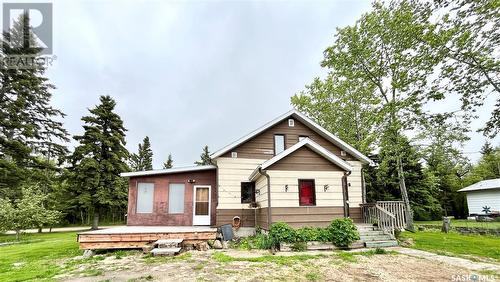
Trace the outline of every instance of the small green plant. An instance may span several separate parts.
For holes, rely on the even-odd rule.
[[[312,281],[318,281],[319,279],[320,278],[318,273],[316,272],[310,272],[305,275],[305,276],[307,280]]]
[[[304,228],[297,229],[296,232],[296,239],[297,241],[306,242],[312,241],[329,242],[331,241],[331,235],[329,231],[325,228],[313,227],[302,227]]]
[[[296,241],[296,231],[286,223],[284,222],[279,222],[272,224],[269,231],[269,236],[273,242],[277,245],[281,243],[292,243]]]
[[[346,262],[357,262],[357,260],[354,254],[349,252],[339,252],[338,255],[339,258]]]
[[[329,226],[328,229],[331,235],[332,243],[336,246],[342,248],[347,248],[353,242],[359,239],[359,234],[356,227],[353,222],[351,218],[343,218],[341,219],[334,219]]]
[[[273,240],[267,235],[261,233],[255,236],[255,245],[254,243],[255,248],[260,249],[271,249],[271,248],[274,244]]]
[[[292,243],[291,248],[294,251],[301,252],[306,250],[307,246],[305,242],[294,242],[296,243]]]
[[[380,248],[376,248],[374,252],[376,254],[385,254],[388,252],[384,249]]]
[[[115,257],[116,259],[120,259],[124,257],[126,255],[125,251],[121,250],[117,250],[119,251],[115,251]]]

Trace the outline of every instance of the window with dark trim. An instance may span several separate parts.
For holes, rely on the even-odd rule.
[[[299,135],[298,140],[299,142],[306,138],[308,138],[308,136],[304,135]]]
[[[315,189],[315,182],[312,178],[308,180],[300,180],[298,181],[299,191],[299,205],[302,206],[315,206],[316,204]]]
[[[255,202],[255,182],[241,182],[241,203],[250,203]]]
[[[274,136],[274,154],[277,155],[285,150],[285,135],[281,134],[277,134],[275,135]]]

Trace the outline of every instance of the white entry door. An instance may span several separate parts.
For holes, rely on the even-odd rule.
[[[210,212],[211,190],[211,186],[205,185],[194,185],[193,202],[193,225],[210,225]]]

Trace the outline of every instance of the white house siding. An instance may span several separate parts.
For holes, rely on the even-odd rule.
[[[490,189],[488,190],[471,191],[467,192],[467,199],[469,214],[484,214],[482,207],[489,206],[491,211],[500,211],[500,189]]]
[[[360,203],[361,205],[362,203],[362,178],[361,174],[362,164],[360,161],[348,161],[348,162],[353,168],[353,169],[350,175],[349,175],[347,179],[350,184],[348,188],[349,192],[349,197],[350,207],[358,207]]]
[[[241,204],[241,182],[247,182],[250,175],[265,159],[230,158],[216,158],[216,162],[218,169],[218,204],[217,209],[250,209],[249,204]]]
[[[342,181],[343,172],[339,171],[296,171],[268,170],[267,172],[271,178],[271,202],[273,207],[299,207],[298,179],[315,179],[316,203],[316,207],[324,207],[343,206]],[[358,207],[361,202],[361,179],[360,170],[361,166],[355,166],[355,169],[348,178],[348,182],[351,183],[349,190],[350,207]],[[328,184],[328,188],[325,192],[324,186]],[[288,185],[288,191],[285,191],[285,185]]]
[[[255,187],[258,192],[256,195],[256,201],[259,205],[259,207],[263,208],[268,207],[268,204],[267,199],[268,201],[267,192],[267,179],[265,176],[261,176],[254,182],[256,182]]]

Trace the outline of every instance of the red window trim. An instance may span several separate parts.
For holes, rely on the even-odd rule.
[[[299,206],[316,206],[316,199],[315,184],[315,180],[313,179],[299,179],[298,181],[299,199]],[[300,198],[301,200],[301,183],[304,182],[312,182],[312,191],[313,203],[311,204],[302,204]]]

